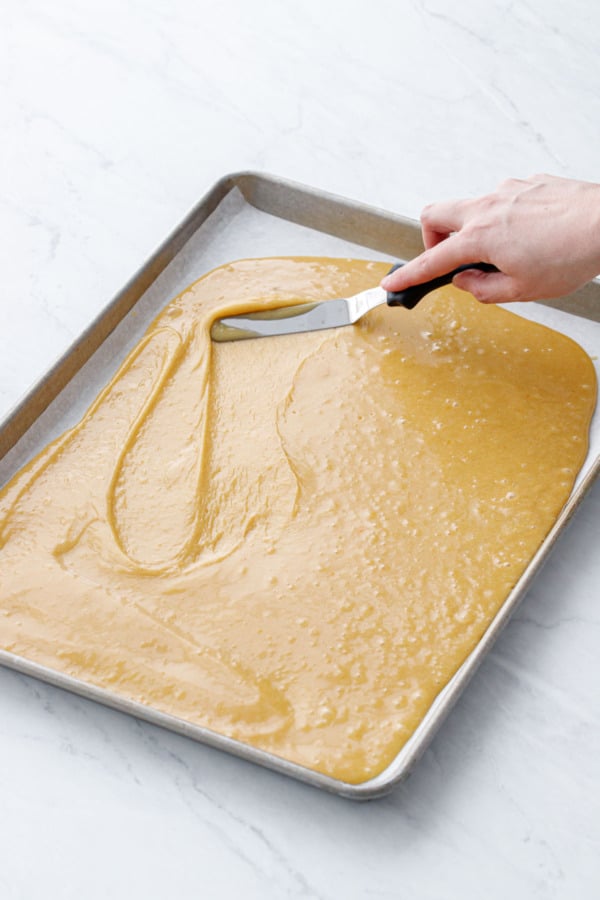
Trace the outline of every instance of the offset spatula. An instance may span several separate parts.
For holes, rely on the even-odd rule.
[[[379,305],[386,303],[390,306],[402,306],[411,310],[428,293],[450,282],[457,273],[470,269],[476,269],[486,272],[498,272],[497,268],[491,264],[480,262],[461,266],[446,274],[424,283],[413,286],[401,292],[387,292],[378,286],[366,290],[349,298],[302,304],[224,318],[214,322],[211,329],[211,338],[217,342],[226,342],[328,329],[354,324],[368,312]],[[389,272],[395,271],[402,264],[396,264]]]

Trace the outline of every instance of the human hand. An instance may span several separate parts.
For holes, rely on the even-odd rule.
[[[496,274],[470,270],[459,274],[452,280],[456,286],[470,292],[481,302],[496,303],[558,297],[571,292],[600,273],[600,185],[546,175],[537,175],[526,179],[510,179],[502,183],[495,192],[478,198],[437,203],[425,207],[421,219],[425,251],[382,281],[382,287],[389,291],[399,291],[447,273],[469,262],[493,263],[500,271]]]

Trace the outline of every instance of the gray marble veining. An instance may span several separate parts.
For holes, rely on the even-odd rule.
[[[5,0],[0,38],[0,260],[3,276],[0,340],[0,416],[43,373],[205,190],[226,171],[257,167],[414,217],[425,203],[440,198],[481,193],[505,177],[538,171],[597,180],[600,109],[600,7],[591,2],[439,0],[289,2],[90,0],[80,3]],[[447,898],[593,900],[600,884],[600,615],[600,489],[595,486],[518,612],[413,775],[389,797],[363,806],[342,801],[8,671],[0,670],[0,895],[3,899],[203,897],[441,900]]]

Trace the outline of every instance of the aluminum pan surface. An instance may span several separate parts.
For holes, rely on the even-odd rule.
[[[244,257],[282,255],[315,255],[348,256],[384,260],[409,258],[420,250],[420,230],[417,223],[268,176],[245,174],[223,178],[207,195],[53,369],[24,400],[0,428],[0,444],[11,445],[27,419],[35,423],[0,461],[0,485],[57,435],[76,423],[166,302],[196,279],[216,266]],[[386,793],[408,772],[434,734],[526,590],[532,578],[600,468],[600,421],[595,415],[590,451],[573,493],[558,522],[472,653],[440,694],[418,728],[392,764],[377,777],[360,785],[349,785],[219,735],[0,650],[0,663],[5,665],[322,788],[356,799],[366,799]],[[510,309],[572,336],[594,359],[600,381],[600,325],[590,320],[600,316],[600,284],[592,283],[566,304],[578,312],[577,316],[539,304],[513,304]],[[64,380],[64,365],[77,373],[43,412],[43,407]],[[88,362],[90,344],[101,344]],[[104,332],[116,322],[120,323],[105,337]]]

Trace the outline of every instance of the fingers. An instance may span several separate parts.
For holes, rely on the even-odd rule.
[[[432,279],[448,273],[459,266],[474,260],[469,257],[473,254],[468,252],[468,244],[460,239],[458,235],[452,235],[407,263],[395,272],[382,280],[381,285],[387,291],[401,291],[413,285],[421,284]]]
[[[478,270],[468,270],[455,276],[452,283],[457,287],[469,292],[479,301],[485,303],[502,303],[514,301],[520,299],[518,287],[513,279],[502,273],[485,273]]]
[[[452,231],[444,231],[436,230],[422,223],[422,239],[426,250],[430,249],[442,241],[449,237]]]
[[[468,201],[458,200],[433,204],[424,208],[421,218],[423,241],[426,249],[424,253],[384,279],[381,284],[386,290],[399,291],[447,273],[457,266],[469,261],[461,243],[455,240],[456,233],[463,227]]]
[[[424,208],[421,215],[421,221],[423,241],[426,249],[430,249],[455,232],[459,231],[464,225],[467,201],[457,200],[455,201],[442,202],[429,205]]]

